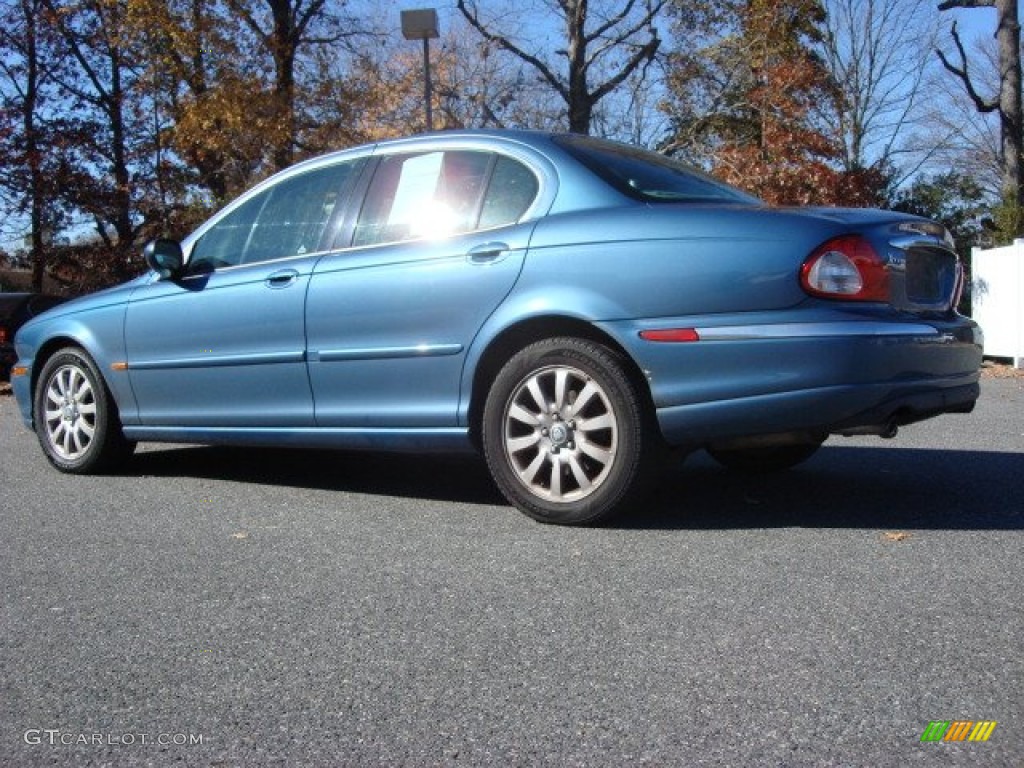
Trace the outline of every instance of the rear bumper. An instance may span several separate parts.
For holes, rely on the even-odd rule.
[[[936,389],[934,382],[896,388],[886,385],[832,387],[756,396],[725,401],[677,406],[657,410],[658,420],[666,440],[673,445],[697,447],[708,443],[743,437],[795,432],[829,434],[887,434],[893,428],[947,413],[964,413],[972,411],[979,394],[978,383]]]
[[[968,413],[979,396],[979,369],[982,361],[981,332],[973,321],[958,317],[942,321],[844,314],[833,311],[811,313],[794,311],[756,316],[664,319],[602,326],[616,337],[639,364],[649,382],[659,424],[669,445],[696,446],[722,440],[790,432],[836,433],[881,432],[887,427],[907,424],[944,413]],[[693,327],[701,340],[688,343],[647,342],[639,338],[640,329]]]

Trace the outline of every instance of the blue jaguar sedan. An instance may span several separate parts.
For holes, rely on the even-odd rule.
[[[982,337],[976,324],[955,312],[965,276],[948,233],[934,221],[874,210],[775,208],[652,152],[578,135],[494,131],[433,134],[343,151],[296,165],[248,191],[182,241],[154,240],[144,250],[150,271],[127,284],[66,304],[27,323],[17,335],[13,386],[23,417],[56,469],[76,474],[111,470],[140,441],[378,450],[482,452],[497,485],[512,504],[539,521],[566,524],[591,523],[629,508],[652,482],[668,449],[705,450],[727,467],[750,470],[785,469],[809,458],[830,434],[893,436],[901,425],[947,413],[969,413],[977,399]]]

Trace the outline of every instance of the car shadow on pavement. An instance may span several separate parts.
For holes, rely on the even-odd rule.
[[[903,448],[885,448],[825,446],[813,459],[787,472],[756,475],[724,470],[702,452],[689,458],[681,471],[669,471],[646,504],[612,524],[622,528],[683,529],[772,528],[776,527],[979,530],[1024,530],[1024,514],[1020,500],[1020,478],[1024,477],[1024,453]]]
[[[1019,487],[1024,474],[1024,453],[904,448],[826,446],[806,464],[787,472],[753,475],[724,470],[700,452],[670,466],[648,499],[604,526],[610,528],[669,530],[791,527],[838,528],[988,530],[1024,530]],[[379,454],[353,452],[163,446],[136,454],[125,473],[133,476],[190,477],[484,505],[507,505],[491,480],[483,460],[474,456]]]
[[[491,505],[504,505],[505,501],[492,482],[482,459],[472,454],[455,455],[437,454],[389,454],[348,451],[192,446],[161,446],[136,453],[127,465],[125,474],[144,476],[198,478],[397,497]]]

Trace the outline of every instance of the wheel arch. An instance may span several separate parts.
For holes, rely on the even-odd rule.
[[[622,360],[625,373],[632,382],[652,417],[655,413],[649,382],[636,362],[616,339],[591,323],[579,318],[565,315],[542,315],[521,320],[507,327],[493,337],[482,352],[473,372],[467,417],[470,439],[479,450],[484,406],[490,386],[500,370],[517,352],[531,344],[546,339],[560,337],[571,337],[589,340],[607,347]]]
[[[59,335],[48,339],[40,345],[34,356],[31,370],[30,385],[30,405],[33,423],[35,423],[35,394],[37,389],[39,377],[47,362],[52,356],[62,349],[71,348],[79,349],[88,354],[90,354],[81,341],[73,337],[65,335]]]
[[[33,360],[30,379],[30,404],[33,426],[36,418],[35,407],[35,394],[37,389],[39,377],[47,362],[53,355],[64,349],[72,348],[78,350],[91,360],[99,375],[102,383],[110,397],[110,405],[119,419],[121,414],[121,408],[107,371],[104,369],[103,360],[81,339],[69,334],[60,334],[49,338],[40,345],[35,354]]]

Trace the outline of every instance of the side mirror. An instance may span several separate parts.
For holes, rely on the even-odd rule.
[[[181,274],[184,264],[184,259],[181,247],[177,241],[168,239],[156,239],[147,243],[143,250],[143,255],[148,266],[157,273],[163,279],[174,278]]]

